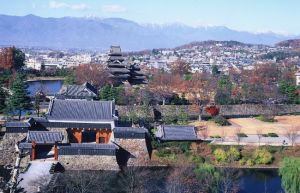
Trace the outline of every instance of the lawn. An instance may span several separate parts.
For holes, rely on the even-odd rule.
[[[228,121],[232,124],[229,126],[219,126],[214,123],[215,122],[209,121],[196,121],[192,123],[191,124],[191,125],[198,126],[204,126],[208,128],[208,136],[214,136],[218,135],[220,136],[224,136],[224,132],[227,137],[236,135],[235,134],[237,129],[240,128],[242,133],[249,134],[257,134],[257,130],[261,129],[263,133],[275,133],[281,135],[285,135],[288,128],[296,126],[300,126],[300,115],[292,115],[288,116],[277,116],[274,118],[278,121],[274,122],[264,122],[259,120],[255,118],[233,118]]]

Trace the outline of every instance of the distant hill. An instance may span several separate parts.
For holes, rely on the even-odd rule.
[[[228,47],[240,45],[238,46],[251,46],[254,44],[248,44],[236,41],[221,41],[209,40],[207,41],[201,41],[193,42],[176,47],[175,49],[184,49],[191,48],[195,46],[203,46],[207,45],[208,46],[210,45],[221,44]]]
[[[73,48],[99,50],[104,50],[108,49],[110,45],[120,45],[125,51],[142,50],[156,48],[173,48],[194,41],[217,40],[217,41],[232,40],[247,43],[272,45],[283,40],[295,38],[271,33],[254,34],[254,33],[236,31],[223,26],[215,27],[197,27],[197,28],[179,24],[163,25],[142,25],[135,22],[119,18],[109,18],[105,19],[95,18],[75,18],[71,17],[55,18],[44,18],[32,15],[22,16],[16,16],[0,15],[0,45],[10,45],[32,47],[44,47],[60,49],[65,48]]]
[[[300,39],[292,39],[290,40],[282,41],[275,45],[279,46],[284,47],[285,47],[300,48]]]

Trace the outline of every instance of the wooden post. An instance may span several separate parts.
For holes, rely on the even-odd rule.
[[[54,147],[54,159],[57,160],[58,160],[58,151],[57,142],[55,142]]]
[[[99,142],[100,134],[100,130],[96,130],[96,141],[97,145]]]
[[[32,161],[35,160],[36,155],[36,151],[35,148],[36,144],[34,140],[32,143],[32,148],[31,159]]]
[[[82,143],[82,129],[80,129],[79,134],[79,143]]]

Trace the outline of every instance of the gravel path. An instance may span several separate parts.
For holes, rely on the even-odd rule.
[[[30,162],[31,164],[28,170],[24,173],[19,175],[18,180],[18,181],[21,180],[19,187],[22,187],[27,193],[31,193],[38,192],[40,186],[47,185],[51,177],[51,174],[49,173],[52,163],[54,163],[54,161],[50,161],[39,160],[35,161],[32,161]]]

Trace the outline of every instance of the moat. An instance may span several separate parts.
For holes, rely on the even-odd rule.
[[[101,192],[126,192],[130,185],[133,184],[136,190],[146,189],[146,192],[172,192],[180,190],[184,190],[183,183],[175,184],[183,176],[174,176],[173,169],[171,168],[164,168],[154,167],[152,168],[145,168],[133,169],[125,176],[115,171],[67,171],[59,176],[55,181],[54,186],[61,185],[67,181],[72,181],[72,183],[76,183],[76,179],[88,179],[91,184],[93,184],[95,180],[102,180],[102,185],[100,186],[95,184],[94,187],[89,187],[91,191],[98,189]],[[275,193],[284,192],[281,186],[281,180],[276,170],[264,169],[241,169],[240,176],[237,181],[238,193],[251,193],[255,192],[259,193],[263,192],[270,193]],[[218,191],[222,193],[222,190]]]

